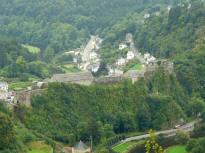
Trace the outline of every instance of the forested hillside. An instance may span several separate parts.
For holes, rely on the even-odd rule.
[[[18,39],[21,43],[27,43],[44,49],[49,46],[57,52],[77,48],[88,39],[90,34],[100,34],[108,29],[113,25],[120,21],[125,16],[130,13],[134,12],[139,13],[145,12],[146,13],[150,13],[159,9],[164,6],[171,5],[175,5],[179,2],[176,0],[145,0],[111,0],[64,0],[40,0],[34,1],[20,0],[8,0],[10,1],[1,0],[0,13],[0,34],[14,37]]]
[[[24,116],[20,118],[24,124],[30,129],[36,130],[55,140],[70,143],[72,146],[73,141],[69,139],[69,135],[74,135],[73,137],[76,141],[82,140],[87,141],[86,139],[92,134],[94,143],[97,144],[104,142],[106,139],[115,135],[134,131],[144,131],[152,128],[158,130],[165,128],[172,127],[181,118],[186,119],[185,110],[187,111],[191,108],[184,106],[187,105],[187,100],[180,85],[178,84],[175,76],[159,72],[149,81],[141,80],[134,85],[129,81],[119,84],[106,86],[102,85],[92,86],[83,86],[68,84],[62,84],[54,83],[48,85],[48,93],[41,96],[37,97],[32,100],[32,108],[28,109],[21,108],[18,115]]]
[[[161,12],[161,15],[157,16],[153,14],[150,18],[146,19],[144,24],[136,23],[137,14],[129,18],[126,18],[117,24],[113,26],[105,37],[104,43],[101,50],[101,54],[104,59],[108,62],[113,62],[115,56],[123,54],[118,50],[117,50],[119,42],[120,42],[124,39],[126,31],[130,30],[135,33],[134,37],[136,45],[140,52],[144,53],[148,52],[156,57],[161,58],[167,58],[175,62],[175,69],[178,79],[186,91],[189,95],[193,95],[197,93],[204,97],[205,93],[205,84],[204,80],[205,72],[204,62],[205,54],[204,49],[205,39],[205,4],[202,2],[197,2],[192,4],[190,8],[188,8],[188,4],[181,6],[174,7],[169,11]],[[131,29],[127,23],[132,23],[133,25]]]
[[[7,37],[2,37],[1,35],[0,40],[0,75],[6,78],[18,78],[18,80],[23,81],[28,81],[31,76],[32,79],[33,75],[35,77],[44,78],[48,77],[54,73],[61,72],[63,72],[61,70],[50,64],[47,64],[44,62],[39,58],[39,54],[29,52],[27,48],[24,47],[18,42],[13,38]]]

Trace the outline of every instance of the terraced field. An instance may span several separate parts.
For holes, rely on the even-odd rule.
[[[131,142],[121,144],[114,147],[113,148],[114,151],[120,153],[122,153],[127,150],[128,147],[133,145],[137,143],[135,141],[131,141]]]
[[[178,146],[174,146],[170,148],[165,152],[167,153],[187,153],[185,148],[187,147],[183,145],[176,145]]]

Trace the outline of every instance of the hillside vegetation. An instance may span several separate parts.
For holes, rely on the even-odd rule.
[[[152,128],[158,130],[165,128],[172,127],[181,118],[186,119],[183,108],[186,103],[186,98],[174,75],[163,74],[159,72],[149,81],[141,80],[133,86],[130,81],[126,81],[122,84],[105,86],[101,85],[93,86],[83,86],[68,84],[53,83],[48,85],[48,93],[32,99],[32,108],[19,111],[20,114],[24,114],[22,121],[29,129],[36,130],[55,140],[73,144],[74,140],[70,140],[68,136],[73,135],[76,141],[83,140],[85,141],[91,135],[93,136],[94,144],[102,142],[108,138],[117,134],[135,131],[144,131]]]

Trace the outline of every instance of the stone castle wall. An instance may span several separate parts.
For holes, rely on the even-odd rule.
[[[67,81],[64,83],[71,83],[83,85],[102,84],[111,84],[120,83],[124,80],[127,79],[131,79],[133,83],[137,81],[139,77],[145,77],[143,78],[148,79],[160,68],[161,68],[166,72],[171,73],[174,71],[173,64],[174,63],[164,60],[160,60],[162,61],[157,61],[149,63],[149,65],[147,65],[145,71],[144,69],[143,73],[138,73],[132,76],[125,73],[124,75],[120,76],[108,76],[100,78],[92,79],[91,80],[89,76],[87,80],[85,78],[83,79]],[[31,102],[30,101],[31,97],[41,95],[41,94],[46,92],[46,90],[44,89],[34,89],[36,90],[26,91],[20,91],[15,93],[14,104],[23,104],[28,107],[31,106]],[[52,81],[55,82],[59,82],[57,81]]]
[[[105,76],[107,77],[98,78],[94,80],[93,84],[111,84],[120,83],[126,78],[122,76]]]
[[[15,105],[22,104],[28,107],[31,106],[31,102],[30,101],[31,97],[37,96],[43,94],[41,93],[45,93],[45,89],[35,89],[37,90],[25,91],[19,91],[14,93],[15,97],[14,95],[15,99],[14,97],[14,103]]]

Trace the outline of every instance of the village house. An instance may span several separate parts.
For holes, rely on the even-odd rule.
[[[156,58],[155,57],[151,56],[151,57],[147,59],[148,64],[150,62],[152,62],[156,60]]]
[[[167,9],[169,12],[171,10],[172,6],[168,6]]]
[[[123,75],[124,71],[123,73],[123,70],[114,66],[110,66],[109,68],[108,66],[108,72],[109,70],[108,75],[111,76],[119,76]]]
[[[82,58],[80,56],[76,56],[73,58],[73,62],[76,64],[81,63],[82,62]]]
[[[98,55],[97,54],[96,52],[92,52],[91,51],[90,56],[91,61],[92,59],[96,59]]]
[[[7,82],[0,82],[0,100],[5,101],[7,100],[8,94],[8,86]]]
[[[144,19],[146,19],[150,17],[150,14],[145,14],[144,17]]]
[[[0,82],[0,90],[5,91],[7,92],[8,90],[8,86],[7,82]]]
[[[125,58],[121,58],[117,60],[116,64],[119,66],[126,65],[126,59]]]
[[[91,64],[87,66],[87,70],[94,72],[97,72],[100,66],[100,63],[95,63]]]
[[[133,37],[131,33],[127,33],[126,36],[126,42],[131,43],[133,41]]]
[[[159,11],[155,13],[156,16],[160,16],[161,13]]]
[[[7,93],[8,95],[7,91],[1,90],[0,91],[0,100],[2,101],[6,101],[7,99]]]
[[[144,59],[147,60],[149,57],[150,59],[150,54],[149,53],[145,53],[144,55]]]
[[[90,147],[89,147],[86,145],[81,141],[73,147],[65,147],[62,149],[62,153],[90,153],[91,151]]]
[[[134,58],[135,56],[133,51],[128,51],[127,54],[127,60],[135,59]]]
[[[64,52],[64,54],[75,54],[75,51],[66,51],[68,52]]]
[[[72,147],[65,147],[62,149],[62,153],[72,153]]]
[[[127,45],[122,43],[122,44],[119,45],[119,49],[121,50],[127,48],[128,46]]]

